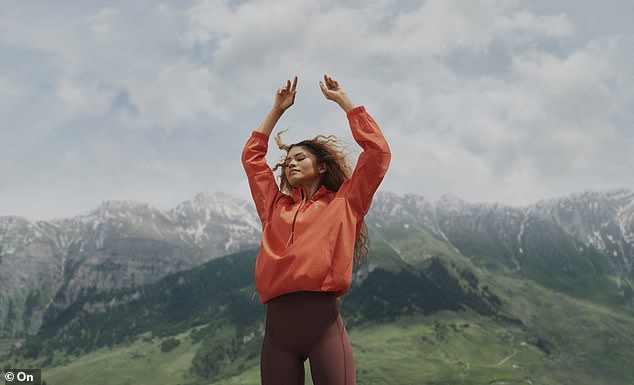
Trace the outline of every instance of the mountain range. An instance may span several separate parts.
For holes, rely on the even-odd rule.
[[[170,210],[160,210],[147,204],[122,201],[109,201],[87,214],[68,219],[48,221],[32,221],[18,217],[0,217],[0,327],[0,336],[23,336],[37,332],[46,312],[53,313],[65,309],[87,290],[110,290],[155,282],[168,274],[193,267],[216,257],[247,248],[256,247],[259,241],[259,220],[249,203],[221,194],[200,194]]]
[[[204,325],[214,328],[237,325],[232,338],[247,341],[231,350],[218,353],[210,342],[203,343],[192,360],[192,371],[209,380],[238,374],[253,361],[262,324],[260,304],[253,300],[252,268],[259,240],[260,224],[252,204],[225,193],[202,194],[167,211],[136,202],[107,202],[86,215],[50,221],[32,221],[16,217],[0,217],[0,342],[7,341],[2,351],[56,366],[64,362],[52,358],[53,352],[63,351],[79,356],[101,348],[127,342],[149,331],[164,338]],[[497,203],[469,203],[447,194],[434,204],[420,195],[379,192],[366,219],[373,245],[366,263],[355,269],[352,289],[342,308],[350,328],[389,323],[403,317],[465,311],[518,327],[530,335],[539,352],[561,351],[566,343],[545,326],[543,319],[517,305],[529,300],[516,290],[518,281],[570,298],[616,309],[628,316],[634,306],[634,191],[622,190],[588,191],[516,208]],[[213,354],[231,358],[234,364],[213,367]],[[215,341],[220,337],[204,328],[198,340]],[[618,379],[629,378],[634,373],[620,370]]]

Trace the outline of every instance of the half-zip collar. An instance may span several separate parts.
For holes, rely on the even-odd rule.
[[[288,240],[285,246],[289,247],[294,241],[295,229],[295,225],[298,215],[302,209],[306,208],[326,194],[331,193],[326,187],[322,185],[313,195],[310,199],[306,200],[307,194],[303,186],[293,189],[291,196],[294,204],[300,203],[295,211],[292,222],[291,227],[291,232]]]
[[[302,202],[306,203],[318,200],[322,196],[330,192],[323,184],[313,195],[310,199],[306,199],[307,194],[303,186],[293,189],[291,195],[293,203],[297,203]]]
[[[295,211],[292,222],[290,235],[286,245],[288,247],[293,244],[294,240],[295,228],[295,223],[299,212],[306,202],[306,198],[307,194],[303,186],[298,187],[300,188],[293,188],[291,196],[294,204],[301,202]]]
[[[293,188],[291,196],[293,201],[293,203],[303,202],[305,198],[306,194],[305,190],[303,186],[302,186],[298,188]]]

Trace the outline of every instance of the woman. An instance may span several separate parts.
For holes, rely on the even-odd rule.
[[[256,288],[260,295],[260,301],[266,304],[266,328],[261,354],[261,379],[263,385],[304,384],[304,361],[309,358],[314,385],[355,385],[355,370],[351,346],[338,309],[337,298],[347,293],[350,287],[353,259],[360,259],[367,250],[367,232],[362,224],[374,194],[387,170],[390,160],[389,147],[378,126],[362,106],[356,106],[335,80],[326,75],[320,87],[326,99],[334,101],[346,112],[353,137],[363,149],[353,172],[335,138],[321,136],[289,146],[282,145],[278,135],[278,145],[288,151],[282,167],[280,187],[276,184],[275,178],[265,159],[271,132],[284,111],[294,104],[298,77],[277,90],[273,107],[257,130],[252,133],[244,148],[242,159],[258,214],[262,223],[262,241],[255,268]]]

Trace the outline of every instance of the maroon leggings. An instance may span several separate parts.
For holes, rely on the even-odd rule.
[[[350,342],[341,318],[335,296],[331,293],[305,292],[298,292],[276,297],[267,303],[266,326],[260,361],[262,385],[304,385],[304,361],[309,358],[313,385],[352,385],[356,384],[354,361]]]

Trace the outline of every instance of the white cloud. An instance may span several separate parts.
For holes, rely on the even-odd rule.
[[[337,134],[351,142],[343,115],[319,93],[317,82],[324,72],[337,76],[356,102],[365,104],[383,128],[393,149],[393,164],[383,187],[401,192],[417,192],[433,198],[450,191],[469,199],[522,203],[590,187],[634,186],[629,174],[632,167],[634,78],[631,69],[634,36],[626,29],[617,37],[613,24],[590,31],[578,17],[593,11],[563,2],[549,2],[549,12],[542,11],[531,1],[480,0],[476,2],[432,0],[407,4],[392,0],[368,2],[254,0],[242,1],[203,0],[192,3],[131,3],[116,0],[106,7],[69,1],[55,6],[11,5],[0,17],[0,48],[4,48],[0,72],[0,155],[7,183],[1,185],[0,213],[20,212],[41,217],[48,207],[54,216],[71,207],[70,203],[55,205],[53,200],[77,194],[71,201],[83,202],[78,211],[99,200],[130,197],[164,202],[188,198],[200,189],[245,186],[238,159],[242,142],[268,111],[275,88],[294,74],[301,76],[297,101],[279,125],[294,128],[286,135],[291,142],[320,132]],[[51,203],[29,212],[29,201],[47,193]]]
[[[122,83],[122,87],[130,91],[131,102],[135,108],[135,114],[122,114],[122,122],[132,127],[160,127],[169,131],[177,128],[184,123],[198,123],[203,120],[215,117],[227,119],[228,115],[228,106],[222,98],[221,83],[209,69],[193,65],[187,62],[179,61],[162,68],[151,82],[130,79]]]
[[[103,8],[95,15],[90,16],[86,19],[90,26],[97,41],[107,41],[111,34],[112,28],[112,24],[115,18],[119,15],[120,11],[118,9],[110,8]]]
[[[500,15],[495,21],[495,26],[501,35],[513,43],[520,43],[531,42],[541,38],[556,38],[561,39],[569,37],[573,34],[573,27],[565,14],[541,16],[527,10],[522,10],[510,16],[506,16]]]
[[[519,204],[551,195],[597,186],[632,186],[632,180],[626,176],[633,165],[627,161],[632,135],[623,133],[615,120],[631,101],[617,85],[629,77],[627,67],[621,65],[624,48],[615,39],[603,39],[590,42],[565,56],[533,49],[516,54],[512,62],[512,76],[503,78],[464,78],[450,72],[438,77],[444,88],[416,98],[406,97],[419,103],[419,111],[408,117],[410,124],[418,124],[412,131],[407,122],[398,122],[406,135],[395,138],[394,147],[400,150],[393,158],[396,170],[388,180],[391,185],[411,185],[412,175],[418,175],[420,189],[436,197],[447,191],[463,194],[473,200],[497,200]],[[420,155],[420,163],[413,161],[412,154]],[[608,170],[612,176],[606,177]]]

